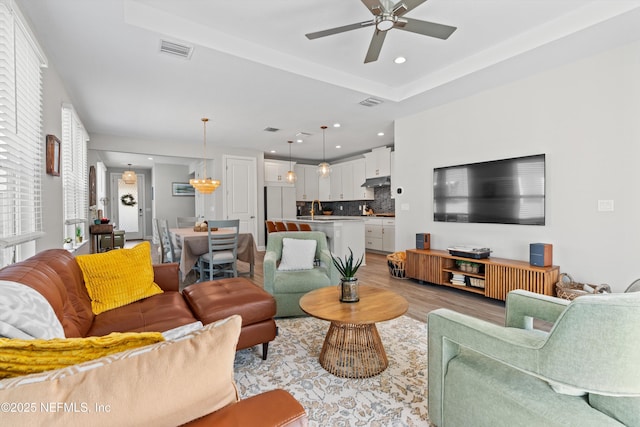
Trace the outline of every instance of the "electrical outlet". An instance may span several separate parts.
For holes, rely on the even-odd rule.
[[[610,212],[614,211],[614,201],[612,200],[598,200],[598,211],[601,212]]]
[[[339,207],[340,212],[341,211],[343,210],[343,206],[341,204]]]

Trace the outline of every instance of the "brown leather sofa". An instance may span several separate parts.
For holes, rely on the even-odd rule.
[[[224,279],[192,285],[180,293],[178,267],[175,263],[154,265],[154,281],[163,289],[163,293],[96,315],[91,311],[91,302],[85,286],[82,272],[74,257],[64,249],[52,249],[43,251],[24,261],[6,267],[0,271],[0,280],[16,281],[25,284],[36,290],[48,300],[62,324],[66,337],[102,336],[114,332],[162,332],[198,321],[208,324],[238,313],[243,321],[237,350],[263,344],[263,360],[267,357],[268,342],[276,337],[276,326],[273,318],[276,311],[275,301],[271,295],[243,278]]]
[[[132,332],[153,331],[162,332],[198,321],[208,324],[238,313],[242,318],[241,327],[236,349],[246,348],[263,343],[263,358],[266,358],[267,345],[276,335],[274,316],[276,311],[274,299],[262,289],[243,278],[225,279],[193,285],[179,293],[178,264],[154,265],[154,281],[163,289],[163,293],[96,315],[92,311],[82,272],[74,257],[67,250],[51,249],[37,254],[27,260],[0,269],[0,280],[22,283],[36,290],[48,300],[62,325],[67,338],[105,335],[114,332]],[[189,425],[197,426],[212,425],[242,426],[246,425],[305,426],[308,422],[304,408],[285,390],[274,390],[269,392],[230,404],[221,409],[193,420]]]

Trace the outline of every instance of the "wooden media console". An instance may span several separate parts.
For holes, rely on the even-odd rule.
[[[407,249],[406,254],[406,276],[417,280],[439,285],[448,286],[483,295],[490,298],[505,300],[507,295],[511,290],[522,289],[553,296],[554,292],[554,287],[559,278],[559,266],[537,267],[523,261],[498,258],[472,259],[450,255],[447,251],[433,250]],[[455,261],[462,261],[479,265],[481,269],[477,272],[462,271]],[[452,283],[453,275],[463,276],[467,284],[461,285]]]

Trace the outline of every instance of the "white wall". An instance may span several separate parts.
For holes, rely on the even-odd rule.
[[[492,256],[528,260],[529,242],[553,243],[553,262],[579,282],[611,284],[613,291],[623,291],[640,273],[640,43],[635,43],[584,60],[399,120],[395,124],[395,167],[394,187],[403,186],[404,193],[396,196],[396,247],[414,248],[416,232],[431,232],[432,248],[445,250],[449,245],[464,244],[486,246],[493,250]],[[520,156],[546,153],[546,226],[438,223],[433,221],[432,191],[434,167]],[[615,201],[614,212],[597,212],[598,199]]]
[[[155,211],[153,216],[159,218],[166,218],[169,223],[169,227],[176,227],[176,218],[179,216],[195,216],[195,197],[187,196],[172,196],[172,182],[189,182],[189,167],[182,165],[156,164],[153,170],[154,180],[153,184],[154,188],[154,201]]]

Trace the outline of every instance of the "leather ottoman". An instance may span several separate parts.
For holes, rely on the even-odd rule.
[[[276,326],[274,318],[276,311],[276,303],[273,296],[247,279],[238,277],[198,283],[186,287],[183,291],[183,296],[194,313],[195,317],[204,324],[208,324],[235,314],[242,316],[242,326],[237,349],[239,350],[262,344],[263,348],[262,360],[267,360],[268,343],[276,337]]]

